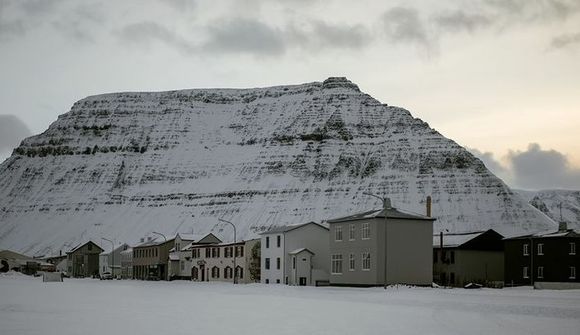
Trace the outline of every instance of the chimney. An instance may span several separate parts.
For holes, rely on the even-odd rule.
[[[567,227],[567,223],[564,221],[560,221],[559,224],[558,232],[566,232],[568,230]]]
[[[432,213],[432,200],[431,196],[427,196],[426,201],[426,215],[427,217],[431,217]]]
[[[392,208],[391,202],[390,198],[386,197],[385,197],[383,201],[383,205],[384,209],[388,209]]]

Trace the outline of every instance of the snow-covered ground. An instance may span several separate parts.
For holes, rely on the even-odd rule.
[[[381,288],[327,288],[291,287],[280,285],[235,285],[220,283],[111,281],[65,279],[65,283],[43,283],[40,277],[1,276],[0,281],[0,334],[220,334],[476,334],[580,334],[580,290],[570,291],[532,290],[528,288],[495,290],[489,289],[476,290],[412,288],[390,288],[386,291]]]

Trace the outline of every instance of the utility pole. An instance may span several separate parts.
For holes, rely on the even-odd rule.
[[[165,280],[169,280],[169,268],[170,264],[169,259],[169,252],[168,254],[168,258],[166,268],[166,276]],[[164,239],[164,245],[166,244],[167,240],[166,236],[163,234],[158,232],[154,232],[154,230],[152,233],[163,237]],[[160,247],[160,251],[161,253],[161,249]]]
[[[237,274],[236,261],[236,257],[237,251],[236,253],[237,248],[236,243],[236,227],[232,222],[219,218],[218,219],[219,221],[230,224],[233,228],[234,236],[234,250],[233,255],[234,253],[233,266],[234,277],[233,280],[233,284],[236,284],[237,282]]]
[[[383,209],[385,218],[384,237],[384,255],[385,259],[384,263],[384,288],[386,291],[388,284],[388,279],[387,275],[388,275],[387,269],[388,265],[388,255],[387,248],[388,244],[387,241],[388,233],[387,210],[391,207],[391,203],[389,197],[382,197],[374,194],[363,192],[363,194],[374,197],[381,200],[383,205]]]

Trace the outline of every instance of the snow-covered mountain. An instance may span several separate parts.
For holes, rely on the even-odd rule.
[[[379,207],[380,202],[362,192],[390,196],[395,207],[419,213],[425,213],[425,199],[430,194],[433,199],[433,215],[437,217],[435,232],[444,229],[455,232],[493,228],[505,234],[553,228],[556,224],[511,190],[476,158],[456,143],[446,138],[404,109],[385,105],[359,90],[357,86],[344,78],[330,78],[322,82],[254,89],[199,89],[151,93],[116,93],[88,97],[77,102],[42,134],[25,139],[9,159],[0,165],[0,247],[31,253],[64,249],[86,239],[105,237],[131,243],[154,231],[168,234],[217,232],[229,240],[232,233],[228,226],[216,225],[220,216],[237,224],[238,238],[249,238],[272,226],[331,218]]]
[[[567,223],[568,228],[580,231],[580,191],[566,190],[544,190],[535,192],[525,191],[529,194],[530,204],[538,209],[557,222],[563,221]]]

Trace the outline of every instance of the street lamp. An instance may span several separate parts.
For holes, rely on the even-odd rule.
[[[166,267],[166,280],[169,280],[169,265],[170,263],[168,259]],[[164,239],[164,245],[167,241],[167,239],[165,235],[161,233],[153,231],[152,233],[163,237]],[[168,257],[169,259],[169,255],[168,253]],[[161,249],[160,250],[161,252]]]
[[[100,238],[104,240],[105,240],[111,243],[112,244],[111,259],[111,273],[113,278],[115,278],[114,269],[114,242],[112,240],[102,237]]]
[[[236,243],[236,227],[232,222],[219,218],[218,219],[219,221],[230,224],[233,228],[234,234],[234,253],[233,251],[234,257],[233,262],[234,274],[234,278],[233,283],[236,284],[237,282],[237,278],[236,259],[236,252],[237,246],[235,245]]]
[[[384,238],[385,241],[384,246],[384,254],[385,258],[384,271],[384,289],[387,289],[388,282],[387,279],[387,270],[388,260],[387,255],[388,257],[387,248],[387,235],[388,237],[387,230],[388,227],[387,222],[387,209],[391,207],[391,203],[389,198],[387,197],[383,197],[373,194],[365,192],[363,192],[364,195],[371,196],[381,200],[383,205],[385,219]]]

